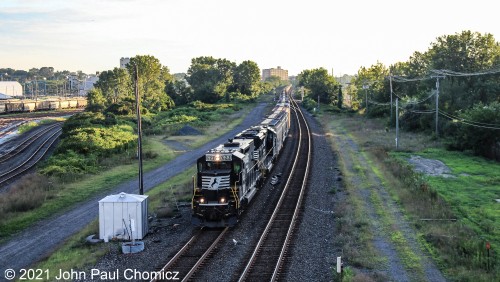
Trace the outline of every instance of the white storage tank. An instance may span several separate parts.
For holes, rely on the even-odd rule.
[[[123,192],[117,195],[111,195],[104,198],[99,201],[99,238],[105,241],[112,239],[122,239],[126,240],[131,239],[141,239],[148,233],[148,221],[147,217],[148,213],[148,206],[147,195],[127,194]]]

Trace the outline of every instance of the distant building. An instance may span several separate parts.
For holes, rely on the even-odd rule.
[[[8,96],[22,96],[23,94],[23,88],[21,84],[19,82],[15,81],[0,81],[0,94],[2,94]]]
[[[99,77],[96,75],[89,75],[80,83],[79,90],[79,96],[86,96],[89,90],[91,90],[94,88],[94,84],[99,80]]]
[[[126,65],[130,62],[130,58],[126,57],[122,57],[121,59],[120,57],[120,68],[126,68]]]
[[[277,68],[265,69],[262,70],[262,80],[266,80],[268,78],[272,76],[276,76],[280,78],[282,80],[288,80],[288,70],[282,69],[279,65]]]

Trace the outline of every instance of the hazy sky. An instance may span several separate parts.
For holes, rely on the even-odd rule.
[[[119,57],[131,57],[137,55],[154,55],[174,73],[187,71],[192,58],[200,56],[211,56],[228,59],[237,63],[247,60],[255,61],[261,68],[281,67],[289,70],[290,75],[298,74],[305,69],[324,67],[336,75],[356,73],[360,66],[369,66],[379,61],[387,65],[406,60],[416,51],[426,51],[437,37],[469,30],[493,34],[496,40],[500,42],[500,2],[489,0],[464,1],[432,0],[407,1],[399,0],[350,0],[338,1],[326,0],[280,1],[196,0],[0,0],[0,66],[27,70],[33,67],[51,66],[58,70],[83,71],[87,73],[112,69],[119,66]]]

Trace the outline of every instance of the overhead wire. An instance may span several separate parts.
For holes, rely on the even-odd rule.
[[[500,124],[495,124],[478,122],[470,120],[469,120],[456,116],[453,115],[440,110],[439,109],[439,113],[444,116],[446,116],[455,120],[461,121],[462,122],[466,122],[483,126],[487,126],[496,127],[500,128]]]
[[[466,124],[470,126],[481,128],[489,129],[500,130],[500,127],[486,126],[475,124],[463,120],[457,119],[455,119],[440,112],[438,113],[445,117],[455,122],[458,122]]]

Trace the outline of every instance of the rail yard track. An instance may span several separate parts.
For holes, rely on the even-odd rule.
[[[56,123],[33,130],[16,142],[11,141],[8,143],[2,145],[3,151],[0,155],[0,171],[3,171],[0,175],[0,185],[4,185],[8,181],[30,169],[31,168],[44,157],[50,148],[57,139],[61,133],[61,122],[56,122]],[[15,143],[12,145],[8,144],[11,142]]]

